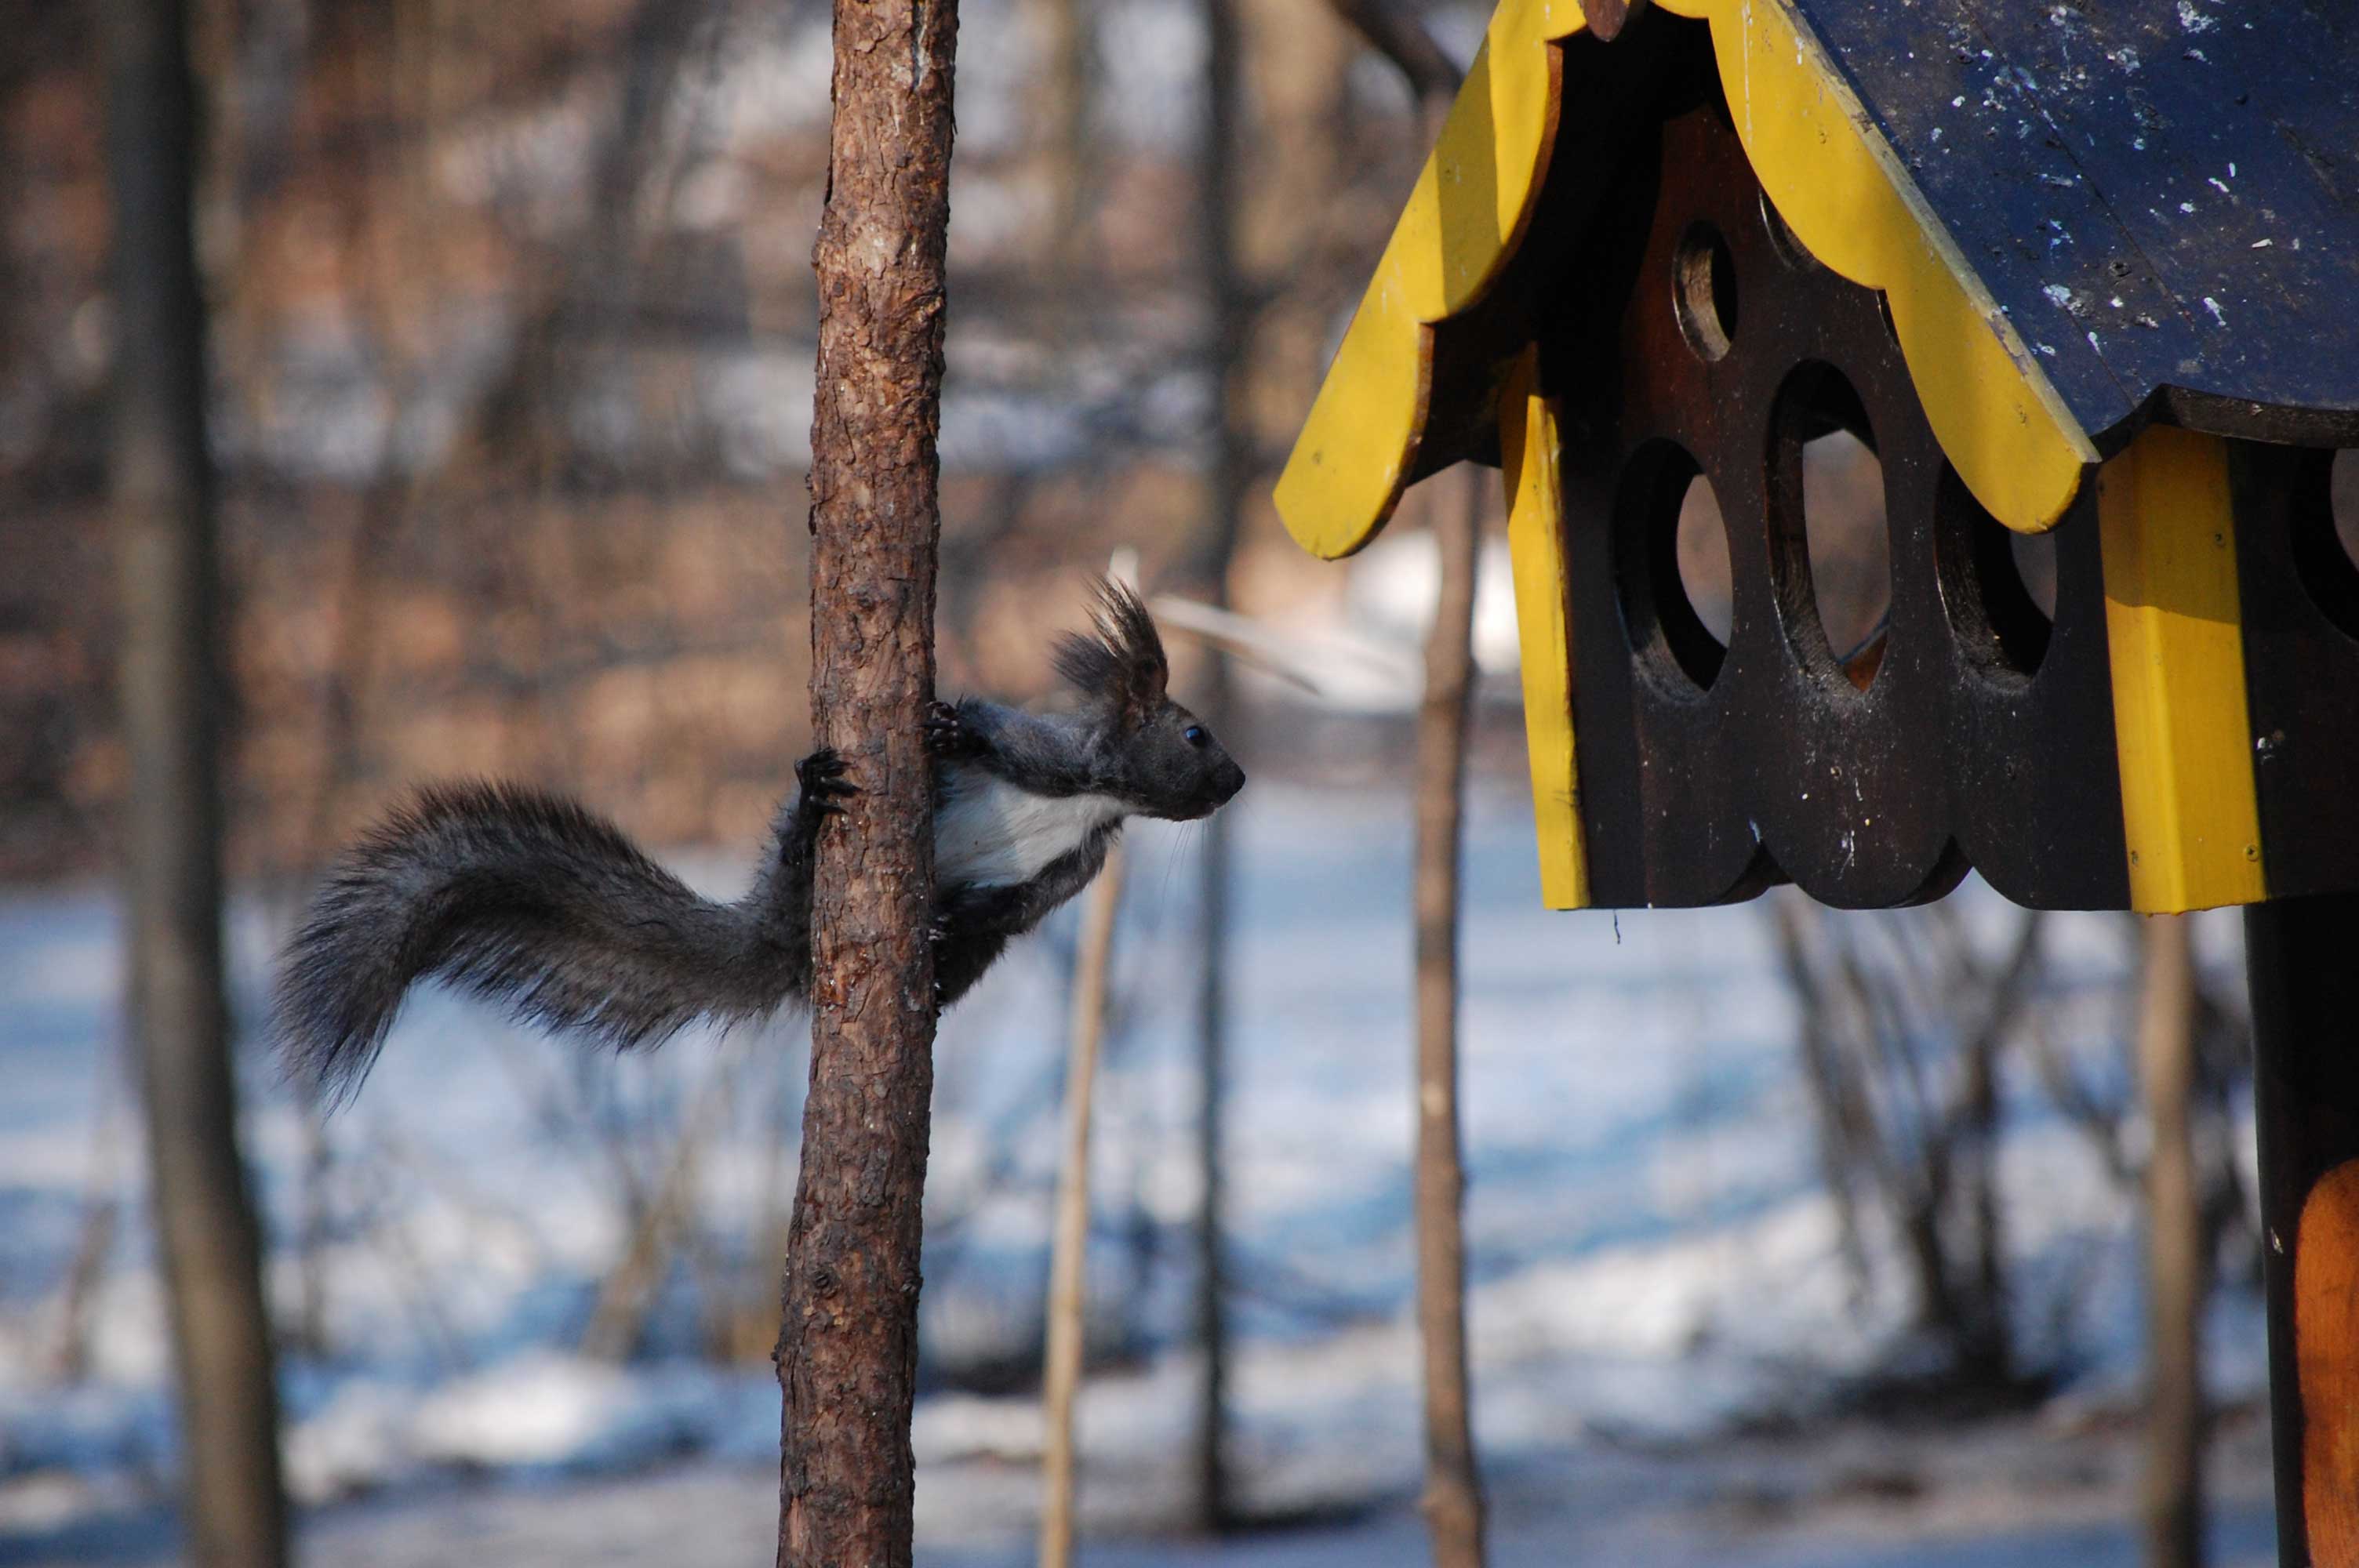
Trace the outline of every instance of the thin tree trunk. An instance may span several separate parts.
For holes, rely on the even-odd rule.
[[[1473,671],[1471,639],[1475,576],[1487,472],[1473,469],[1465,507],[1440,507],[1433,525],[1439,563],[1438,600],[1425,651],[1425,684],[1418,727],[1415,796],[1417,832],[1413,897],[1417,1008],[1417,1134],[1414,1206],[1419,1333],[1424,1387],[1427,1474],[1423,1502],[1435,1563],[1442,1568],[1479,1568],[1484,1560],[1484,1508],[1473,1433],[1464,1302],[1463,1175],[1457,1095],[1458,927],[1465,746]],[[1418,19],[1378,0],[1330,0],[1336,14],[1400,72],[1422,109],[1430,135],[1438,134],[1461,81],[1455,66]]]
[[[1853,1184],[1854,1167],[1864,1161],[1863,1122],[1855,1091],[1842,1064],[1824,989],[1811,967],[1799,901],[1774,891],[1764,902],[1797,1010],[1798,1044],[1814,1109],[1821,1178],[1836,1217],[1839,1245],[1854,1304],[1864,1300],[1871,1283]]]
[[[1038,1561],[1042,1568],[1067,1568],[1073,1557],[1076,1488],[1073,1411],[1085,1349],[1086,1254],[1090,1208],[1089,1162],[1093,1102],[1115,921],[1121,897],[1122,860],[1119,845],[1112,849],[1084,905],[1081,945],[1077,955],[1065,1096],[1065,1124],[1056,1201],[1044,1380],[1044,1503]]]
[[[99,1076],[97,1109],[92,1119],[92,1146],[82,1222],[60,1292],[59,1326],[50,1360],[54,1377],[62,1383],[78,1384],[89,1375],[92,1310],[122,1218],[120,1170],[123,1135],[118,1081],[115,1073],[107,1070]]]
[[[92,1309],[115,1238],[122,1207],[111,1180],[103,1184],[93,1184],[60,1293],[59,1325],[50,1362],[57,1381],[76,1386],[89,1376]]]
[[[1226,1466],[1228,1354],[1224,1231],[1223,1102],[1226,1091],[1226,945],[1231,853],[1224,816],[1217,813],[1207,822],[1202,856],[1202,887],[1198,914],[1201,967],[1198,1000],[1200,1101],[1197,1137],[1202,1188],[1197,1221],[1197,1335],[1201,1359],[1195,1434],[1195,1515],[1199,1529],[1216,1535],[1230,1527],[1234,1514]]]
[[[1242,114],[1242,46],[1235,0],[1202,0],[1207,38],[1206,103],[1198,147],[1199,229],[1211,336],[1208,368],[1215,386],[1206,518],[1195,573],[1210,603],[1227,608],[1228,582],[1252,472],[1252,438],[1245,405],[1245,351],[1252,317],[1235,238],[1235,146]],[[1202,1359],[1196,1428],[1196,1516],[1200,1528],[1213,1534],[1227,1529],[1234,1517],[1226,1463],[1228,1352],[1225,1305],[1223,1124],[1227,1045],[1226,957],[1234,812],[1211,816],[1205,827],[1198,935],[1202,962],[1198,1000],[1200,1108],[1198,1152],[1203,1184],[1197,1230],[1198,1333]],[[1217,654],[1208,660],[1198,709],[1218,732],[1228,733],[1231,712],[1227,662]]]
[[[1090,11],[1083,0],[1038,0],[1044,56],[1037,90],[1049,190],[1048,223],[1053,265],[1064,287],[1077,290],[1093,253],[1090,239],[1089,172],[1092,164],[1089,117],[1090,54],[1093,40]],[[1080,336],[1077,319],[1084,304],[1079,292],[1068,296],[1066,311],[1058,314],[1059,326],[1072,339]]]
[[[734,1062],[724,1062],[714,1068],[682,1117],[655,1190],[639,1207],[621,1255],[603,1279],[577,1346],[584,1358],[619,1363],[636,1354],[676,1252],[693,1249],[700,1159],[735,1097]]]
[[[128,1011],[146,1112],[151,1188],[178,1374],[188,1533],[192,1561],[223,1568],[269,1568],[287,1560],[272,1348],[260,1283],[261,1239],[237,1147],[237,1111],[223,973],[217,559],[205,411],[204,319],[191,232],[197,131],[183,8],[178,0],[112,0],[105,9],[110,168],[115,222],[115,377],[111,486],[122,600],[120,698],[131,779],[123,818],[130,965]]]
[[[811,1054],[800,1173],[789,1231],[778,1368],[784,1395],[778,1563],[821,1568],[910,1563],[914,1465],[909,1435],[916,1368],[923,1184],[929,1145],[935,1006],[929,930],[933,887],[929,762],[921,720],[934,687],[933,634],[940,524],[938,442],[943,343],[956,0],[837,0],[829,193],[813,256],[821,304],[811,467],[813,732],[842,755],[859,793],[820,842],[814,908]]]
[[[328,1189],[332,1159],[322,1108],[314,1102],[299,1107],[300,1145],[295,1264],[298,1284],[297,1318],[283,1334],[287,1343],[303,1356],[321,1359],[331,1354],[328,1241],[330,1223]]]
[[[2199,1568],[2203,1560],[2202,1457],[2205,1421],[2200,1341],[2208,1277],[2190,1119],[2194,1083],[2192,959],[2187,922],[2177,915],[2146,919],[2138,1052],[2139,1076],[2152,1141],[2146,1173],[2148,1238],[2149,1377],[2147,1460],[2142,1489],[2146,1561],[2150,1568]]]
[[[1464,507],[1440,506],[1433,525],[1439,558],[1439,597],[1425,652],[1425,686],[1418,722],[1416,776],[1415,959],[1417,1008],[1417,1128],[1415,1203],[1419,1314],[1424,1379],[1427,1477],[1423,1501],[1436,1563],[1442,1568],[1479,1568],[1484,1560],[1484,1506],[1472,1430],[1464,1300],[1465,1266],[1457,1041],[1460,866],[1466,738],[1473,674],[1471,636],[1483,489],[1473,488]],[[1469,477],[1479,488],[1489,474],[1474,469]]]

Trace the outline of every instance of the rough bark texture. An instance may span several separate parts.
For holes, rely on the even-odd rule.
[[[2208,1272],[2190,1118],[2195,1070],[2192,1025],[2195,997],[2190,935],[2184,918],[2160,915],[2145,922],[2143,989],[2138,1040],[2140,1086],[2152,1139],[2147,1170],[2149,1360],[2146,1468],[2142,1483],[2143,1524],[2147,1568],[2198,1568],[2203,1559],[2202,1453],[2205,1419],[2201,1384],[2201,1337]]]
[[[1414,901],[1417,1015],[1417,1142],[1415,1159],[1415,1221],[1419,1312],[1424,1384],[1427,1476],[1423,1502],[1436,1563],[1444,1568],[1479,1568],[1484,1560],[1484,1508],[1472,1432],[1464,1303],[1463,1183],[1458,1105],[1457,1000],[1461,852],[1465,742],[1473,669],[1471,637],[1482,494],[1478,487],[1464,508],[1443,506],[1433,524],[1440,563],[1438,603],[1425,649],[1425,685],[1418,723]],[[1487,481],[1487,470],[1472,470],[1467,477],[1476,487]]]
[[[920,723],[932,692],[945,255],[957,11],[951,0],[839,0],[835,11],[830,189],[814,254],[821,304],[811,479],[814,735],[844,756],[859,794],[819,848],[815,900],[810,1086],[787,1265],[778,1368],[784,1394],[779,1563],[821,1568],[910,1563],[913,1470],[908,1427],[915,1381],[923,1182],[928,1153],[935,1011],[927,922],[931,897],[930,768]]]
[[[1090,1207],[1089,1158],[1094,1088],[1114,929],[1122,891],[1122,852],[1117,841],[1087,894],[1075,970],[1065,1097],[1064,1142],[1059,1168],[1049,1291],[1046,1311],[1044,1493],[1038,1560],[1041,1568],[1068,1568],[1073,1560],[1077,1488],[1074,1411],[1085,1349],[1086,1258]]]
[[[1202,0],[1206,36],[1206,104],[1197,148],[1200,249],[1211,337],[1207,360],[1217,384],[1211,427],[1212,464],[1193,574],[1208,601],[1223,610],[1252,466],[1253,437],[1245,405],[1244,360],[1252,308],[1237,253],[1235,156],[1243,98],[1241,32],[1235,0]],[[1199,1345],[1202,1358],[1196,1425],[1196,1513],[1199,1528],[1215,1534],[1230,1527],[1234,1513],[1226,1463],[1228,1342],[1225,1300],[1223,1109],[1227,1081],[1226,959],[1234,812],[1220,812],[1205,824],[1198,934],[1201,962],[1197,1010],[1200,1093],[1198,1153],[1204,1184],[1197,1227]],[[1226,659],[1211,657],[1194,708],[1218,733],[1232,734]]]
[[[205,412],[203,308],[191,238],[196,132],[184,11],[179,0],[112,0],[107,8],[109,155],[115,223],[115,380],[110,482],[122,600],[121,713],[132,778],[122,821],[130,960],[128,1011],[146,1113],[153,1203],[178,1375],[189,1546],[193,1563],[223,1568],[269,1568],[287,1558],[272,1349],[260,1286],[260,1238],[236,1144],[237,1112],[222,970],[222,806],[218,773],[217,564]]]

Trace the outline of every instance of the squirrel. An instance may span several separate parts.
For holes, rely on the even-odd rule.
[[[359,1088],[411,986],[430,978],[505,1005],[519,1020],[621,1049],[658,1044],[698,1017],[728,1023],[759,1018],[810,991],[814,847],[854,786],[833,749],[820,749],[797,764],[798,791],[776,813],[769,846],[750,892],[735,903],[704,900],[647,856],[614,824],[571,799],[513,784],[475,783],[425,787],[361,838],[331,871],[281,957],[274,1008],[289,1075],[335,1105]],[[931,705],[925,729],[934,763],[933,830],[937,883],[930,926],[938,1010],[969,992],[1006,947],[1092,881],[1127,816],[1201,819],[1239,793],[1245,774],[1200,719],[1167,697],[1169,661],[1150,614],[1134,589],[1099,579],[1090,634],[1067,634],[1055,648],[1055,668],[1082,698],[1071,713],[1036,713],[975,697]]]

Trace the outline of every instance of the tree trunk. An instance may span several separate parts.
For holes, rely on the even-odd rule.
[[[1422,1504],[1439,1568],[1479,1568],[1484,1560],[1484,1508],[1473,1433],[1464,1304],[1463,1175],[1457,1095],[1458,927],[1465,746],[1473,671],[1471,639],[1475,579],[1487,471],[1475,469],[1464,509],[1441,505],[1433,524],[1438,561],[1438,600],[1425,651],[1425,683],[1418,726],[1415,800],[1417,832],[1413,897],[1417,1027],[1417,1130],[1414,1210],[1419,1332],[1424,1386],[1427,1475]],[[1419,20],[1378,0],[1330,0],[1339,16],[1399,71],[1423,111],[1430,135],[1437,135],[1460,84],[1459,72]]]
[[[1417,1141],[1414,1170],[1417,1286],[1424,1379],[1427,1476],[1423,1505],[1439,1568],[1479,1568],[1484,1560],[1484,1507],[1472,1432],[1464,1303],[1463,1183],[1457,1091],[1458,924],[1465,746],[1473,676],[1471,636],[1483,489],[1473,490],[1464,508],[1443,504],[1433,522],[1439,563],[1439,594],[1425,652],[1425,685],[1418,722],[1416,776],[1415,957],[1417,1011]],[[1478,486],[1488,479],[1487,470],[1469,474]]]
[[[1086,1259],[1090,1208],[1089,1160],[1093,1102],[1114,935],[1122,887],[1122,855],[1118,842],[1110,852],[1084,903],[1082,938],[1076,960],[1065,1093],[1065,1135],[1057,1189],[1044,1376],[1045,1440],[1040,1568],[1068,1568],[1073,1558],[1076,1503],[1074,1409],[1085,1348]]]
[[[2143,981],[2138,1036],[2138,1071],[2152,1141],[2147,1167],[2149,1352],[2147,1464],[2141,1489],[2147,1568],[2198,1568],[2203,1560],[2202,1454],[2205,1421],[2200,1345],[2208,1273],[2190,1122],[2194,1081],[2192,962],[2188,925],[2180,916],[2154,916],[2144,921]]]
[[[901,1565],[911,1562],[913,1465],[908,1429],[915,1383],[923,1184],[928,1151],[936,1006],[928,932],[933,889],[929,762],[921,720],[932,694],[946,239],[957,12],[953,0],[837,0],[829,193],[813,256],[821,302],[811,478],[813,733],[842,754],[858,794],[820,843],[814,903],[811,1055],[800,1173],[789,1230],[778,1369],[784,1395],[779,1564]]]
[[[1053,266],[1069,296],[1057,321],[1069,337],[1080,338],[1076,319],[1083,308],[1082,276],[1093,264],[1089,194],[1092,146],[1089,108],[1093,12],[1082,0],[1037,0],[1043,56],[1036,99],[1049,185],[1048,225]]]
[[[1200,246],[1210,330],[1208,365],[1214,385],[1206,511],[1194,573],[1211,604],[1227,608],[1229,578],[1252,472],[1252,438],[1245,404],[1245,349],[1252,315],[1235,242],[1235,147],[1242,111],[1242,48],[1235,0],[1202,0],[1207,38],[1206,103],[1197,151]],[[1234,1515],[1226,1462],[1228,1350],[1225,1310],[1223,1103],[1226,1088],[1226,950],[1234,812],[1220,812],[1205,823],[1198,936],[1202,963],[1198,999],[1200,1090],[1199,1155],[1204,1189],[1198,1218],[1198,1333],[1202,1363],[1196,1435],[1196,1512],[1199,1528],[1214,1534],[1230,1527]],[[1232,743],[1228,666],[1217,653],[1208,659],[1196,710]]]
[[[1234,1516],[1226,1464],[1228,1351],[1225,1298],[1223,1104],[1226,1089],[1226,945],[1231,853],[1224,815],[1217,813],[1206,823],[1198,935],[1201,957],[1198,1007],[1200,1100],[1197,1152],[1203,1184],[1196,1228],[1198,1261],[1197,1335],[1201,1359],[1195,1432],[1195,1513],[1198,1529],[1215,1535],[1228,1530]]]
[[[123,822],[129,966],[127,1007],[146,1112],[153,1204],[178,1376],[188,1532],[192,1562],[224,1568],[269,1568],[287,1560],[272,1346],[260,1285],[261,1240],[236,1143],[237,1112],[223,973],[217,560],[206,422],[203,307],[191,236],[196,130],[184,9],[177,0],[111,0],[105,10],[110,169],[115,224],[114,404],[110,481],[122,598],[121,719],[131,773]]]
[[[1856,1087],[1844,1068],[1824,988],[1811,967],[1801,899],[1776,890],[1763,900],[1789,989],[1795,998],[1799,1052],[1813,1109],[1821,1180],[1834,1211],[1839,1246],[1854,1305],[1864,1299],[1872,1282],[1854,1189],[1854,1170],[1866,1162],[1864,1121]]]

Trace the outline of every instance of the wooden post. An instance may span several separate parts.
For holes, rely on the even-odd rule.
[[[103,9],[108,77],[108,148],[114,228],[114,380],[109,482],[121,599],[120,704],[130,775],[123,822],[129,962],[127,1009],[146,1112],[153,1207],[178,1381],[188,1541],[192,1561],[207,1568],[271,1568],[286,1560],[286,1532],[272,1346],[260,1281],[261,1239],[238,1152],[236,1096],[223,975],[218,585],[212,485],[207,438],[204,312],[193,243],[194,164],[199,141],[181,0],[110,0]]]
[[[2245,909],[2248,976],[2256,1038],[2256,1077],[2279,1560],[2288,1568],[2351,1568],[2359,1563],[2359,893],[2333,893],[2271,901]]]
[[[1085,899],[1071,1005],[1070,1048],[1065,1085],[1065,1123],[1056,1200],[1044,1377],[1044,1496],[1039,1557],[1040,1568],[1067,1568],[1071,1562],[1075,1537],[1076,1471],[1074,1410],[1085,1349],[1086,1256],[1090,1208],[1089,1160],[1093,1102],[1114,928],[1121,896],[1123,855],[1117,841]]]
[[[1438,601],[1426,645],[1425,683],[1418,725],[1415,806],[1417,829],[1413,900],[1417,1011],[1415,1203],[1418,1300],[1424,1381],[1427,1475],[1423,1504],[1438,1568],[1479,1568],[1484,1561],[1484,1507],[1473,1435],[1464,1306],[1463,1182],[1458,1104],[1458,949],[1465,742],[1474,674],[1471,638],[1482,507],[1489,474],[1476,469],[1465,505],[1438,507],[1433,525],[1439,566]]]
[[[2144,921],[2143,981],[2138,1034],[2138,1076],[2151,1138],[2146,1176],[2149,1346],[2146,1463],[2142,1497],[2147,1568],[2198,1568],[2203,1560],[2202,1457],[2205,1419],[2201,1356],[2203,1306],[2210,1277],[2190,1121],[2194,1080],[2193,1017],[2195,992],[2190,931],[2183,916],[2161,915]]]
[[[929,762],[921,723],[932,689],[939,507],[939,436],[956,0],[838,0],[835,12],[829,193],[813,256],[821,304],[810,481],[813,733],[842,755],[858,793],[818,847],[814,911],[810,1084],[786,1269],[778,1370],[784,1394],[778,1563],[818,1568],[910,1563],[914,1465],[908,1433],[915,1384],[923,1184],[928,1152],[936,1010],[928,929],[933,892]]]

